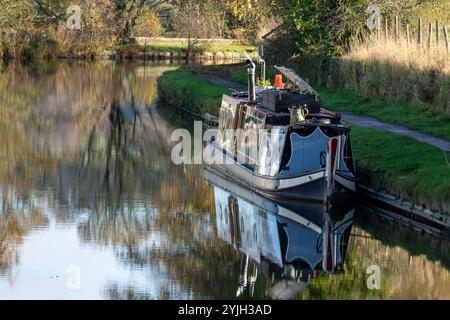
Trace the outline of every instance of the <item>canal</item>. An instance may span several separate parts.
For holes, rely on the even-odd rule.
[[[171,161],[171,134],[174,129],[190,125],[172,110],[155,105],[157,77],[174,65],[100,62],[54,62],[28,66],[11,65],[0,68],[0,299],[217,299],[282,297],[304,299],[450,299],[450,247],[448,241],[424,235],[386,219],[361,205],[336,213],[327,212],[319,205],[305,204],[282,207],[249,193],[228,181],[224,181],[197,165],[175,166]],[[327,231],[334,235],[326,238],[338,248],[330,256],[323,240]],[[332,262],[323,264],[333,273],[309,272],[322,266],[322,256]]]

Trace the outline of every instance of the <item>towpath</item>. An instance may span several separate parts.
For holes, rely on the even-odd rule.
[[[239,82],[219,75],[211,74],[201,74],[200,77],[214,84],[227,87],[231,89],[239,91],[246,90],[247,88],[248,87]]]
[[[398,125],[382,122],[374,118],[356,115],[352,113],[345,112],[341,112],[343,120],[361,127],[369,128],[381,131],[385,131],[394,133],[412,138],[418,141],[423,142],[438,148],[443,151],[450,152],[450,141],[434,137],[430,135]],[[247,87],[239,82],[217,75],[209,74],[205,74],[200,77],[214,84],[221,85],[239,91],[246,90]]]

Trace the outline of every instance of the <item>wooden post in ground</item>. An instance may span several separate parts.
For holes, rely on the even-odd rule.
[[[388,29],[388,18],[386,18],[385,21],[385,25],[384,30],[385,28],[384,32],[385,30],[385,39],[387,42],[389,34]]]
[[[439,21],[436,20],[435,25],[436,23],[436,46],[439,47],[440,30],[440,28]]]
[[[418,29],[418,44],[420,50],[422,47],[422,20],[423,19],[419,18]]]
[[[395,34],[396,42],[400,41],[399,40],[399,17],[397,16],[395,16]]]
[[[450,54],[449,42],[448,35],[447,26],[444,25],[443,29],[444,29],[445,42],[446,42],[447,53]]]
[[[432,24],[430,21],[429,26],[429,36],[428,43],[428,47],[431,51],[432,43]]]

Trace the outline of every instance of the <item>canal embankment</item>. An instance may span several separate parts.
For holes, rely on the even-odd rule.
[[[425,215],[433,216],[437,213],[438,220],[448,220],[450,203],[450,174],[449,153],[432,145],[401,134],[361,125],[349,121],[352,129],[352,141],[358,169],[360,183],[376,193],[392,195],[398,203],[406,206],[411,205],[411,210],[418,210]],[[159,98],[167,105],[193,110],[198,114],[210,113],[217,116],[222,94],[230,92],[229,81],[234,80],[242,85],[246,78],[245,72],[233,65],[227,72],[225,67],[211,67],[185,68],[164,73],[158,81]],[[393,117],[391,124],[402,125],[406,128],[431,137],[446,138],[450,130],[448,119],[431,112],[420,112],[419,106],[401,103],[402,107],[410,111],[401,116]],[[372,108],[379,105],[383,109],[389,109],[389,102],[369,99],[343,90],[319,89],[324,104],[328,109],[340,112],[357,110],[356,114],[370,113],[378,121],[388,120],[383,116],[378,116]],[[228,80],[223,83],[217,80],[209,81],[213,72]],[[420,122],[425,124],[422,129]]]
[[[183,38],[138,38],[130,40],[130,43],[111,46],[92,51],[76,50],[64,50],[56,46],[56,44],[42,47],[34,47],[31,45],[21,48],[0,48],[0,60],[5,59],[5,60],[16,59],[26,61],[40,59],[71,59],[94,60],[145,60],[158,61],[165,60],[177,62],[183,62],[183,61],[207,64],[210,63],[229,63],[241,61],[249,57],[254,58],[257,56],[257,49],[254,45],[232,40],[222,39],[214,39],[196,40],[191,42]]]
[[[243,60],[249,57],[253,58],[257,56],[257,51],[255,46],[236,43],[209,42],[205,43],[198,43],[191,45],[182,40],[171,42],[142,43],[141,42],[118,47],[113,56],[117,59],[135,59],[158,60],[165,60],[184,61],[182,60],[201,62],[213,62],[217,63],[230,62],[235,62]]]

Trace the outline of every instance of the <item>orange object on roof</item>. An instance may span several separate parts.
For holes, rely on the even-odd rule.
[[[278,74],[275,76],[275,80],[274,87],[277,88],[283,88],[283,81],[281,80],[283,80],[282,76],[283,78],[282,74]]]

